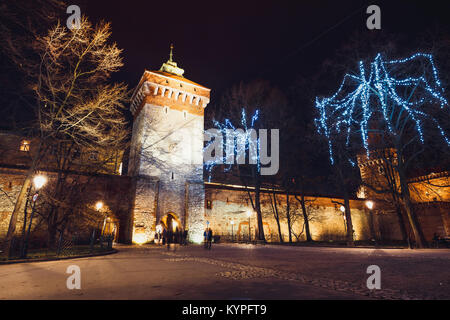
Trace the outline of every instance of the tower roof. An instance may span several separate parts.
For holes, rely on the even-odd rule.
[[[171,44],[170,49],[169,59],[167,62],[162,65],[159,71],[162,72],[173,74],[180,77],[183,77],[184,71],[183,69],[178,67],[176,62],[174,61],[173,60],[173,44]]]

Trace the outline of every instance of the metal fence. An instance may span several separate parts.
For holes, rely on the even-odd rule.
[[[114,238],[114,234],[103,234],[99,231],[94,229],[89,232],[84,231],[80,232],[69,233],[57,232],[57,238],[53,247],[49,248],[44,235],[31,234],[29,240],[22,236],[14,236],[11,241],[10,251],[8,255],[8,259],[21,259],[53,257],[64,257],[91,254],[112,250]]]
[[[223,233],[216,233],[214,236],[214,242],[219,243],[217,242],[236,243],[251,243],[255,242],[257,238],[255,234],[241,233],[237,234]],[[276,234],[270,233],[272,234],[266,234],[264,239],[268,242],[279,242],[279,236]]]

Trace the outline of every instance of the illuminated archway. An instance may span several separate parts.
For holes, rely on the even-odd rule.
[[[180,230],[182,230],[182,226],[181,222],[176,214],[170,212],[160,219],[160,223],[163,227],[164,229],[169,230],[176,231],[176,227],[177,228]]]

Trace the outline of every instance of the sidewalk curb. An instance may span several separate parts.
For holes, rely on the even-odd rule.
[[[26,260],[12,260],[0,261],[0,266],[3,265],[15,264],[40,262],[53,261],[65,260],[83,258],[93,257],[114,254],[120,252],[116,249],[112,249],[111,251],[93,254],[88,254],[75,256],[65,257],[43,258],[32,259]]]
[[[223,242],[215,245],[252,245],[262,247],[262,246],[275,247],[279,247],[290,248],[288,247],[297,248],[333,248],[356,249],[388,249],[386,250],[393,249],[408,249],[407,247],[403,247],[387,246],[386,247],[380,246],[342,246],[321,244],[313,245],[308,245],[304,244],[300,245],[280,244],[262,243],[264,244],[246,243],[229,243]]]

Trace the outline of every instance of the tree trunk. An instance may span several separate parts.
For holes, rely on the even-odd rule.
[[[349,195],[346,182],[342,170],[342,169],[339,164],[337,168],[337,169],[343,190],[344,200],[345,213],[346,223],[347,233],[346,231],[347,244],[350,246],[354,246],[353,232],[353,228],[351,215],[350,204]]]
[[[55,246],[56,242],[56,238],[57,228],[53,225],[49,226],[48,225],[47,240],[47,245],[48,249],[51,249],[57,247]]]
[[[278,209],[276,201],[277,201],[275,192],[273,190],[273,198],[271,197],[272,208],[277,225],[280,242],[282,243],[284,242],[283,237],[281,230],[281,227],[280,222]]]
[[[256,172],[256,168],[253,169],[254,174],[255,188],[255,206],[256,214],[258,221],[258,240],[262,241],[266,241],[265,237],[264,236],[264,227],[262,219],[261,206],[261,182],[259,172]]]
[[[400,183],[401,191],[401,195],[402,199],[411,229],[414,235],[415,240],[419,248],[424,248],[426,243],[421,230],[414,211],[412,203],[410,198],[409,187],[407,183],[406,175],[404,171],[402,155],[398,152],[397,148],[398,162],[398,171]]]
[[[405,223],[401,209],[402,208],[398,205],[400,204],[396,204],[396,211],[399,223],[400,229],[402,236],[403,241],[407,242],[408,240],[408,235],[406,229]]]
[[[297,196],[296,198],[300,203],[302,208],[302,212],[304,220],[305,227],[306,239],[307,242],[313,242],[310,231],[309,220],[306,208],[305,203],[304,195],[302,194],[300,199],[299,200]]]
[[[257,177],[257,182],[255,188],[255,207],[257,215],[258,231],[258,240],[263,241],[265,241],[264,231],[262,217],[260,202],[260,182],[258,178]]]
[[[25,198],[26,198],[28,189],[31,185],[31,181],[34,170],[30,169],[18,195],[10,220],[8,230],[3,243],[3,249],[4,255],[8,256],[11,249],[11,241],[14,235],[16,228],[17,220],[19,212]]]
[[[349,246],[354,246],[354,232],[352,222],[351,212],[350,207],[348,194],[349,193],[345,192],[344,200],[345,206],[345,212],[347,231],[347,242]]]
[[[21,208],[24,200],[27,196],[28,190],[31,186],[32,178],[35,171],[41,155],[42,139],[41,140],[35,154],[31,165],[28,171],[24,182],[22,186],[18,196],[11,216],[9,225],[8,230],[3,243],[3,250],[5,255],[9,256],[11,245],[11,241],[13,237],[15,232],[18,215]]]
[[[288,227],[289,243],[292,243],[292,237],[291,224],[290,207],[289,197],[289,193],[290,192],[286,191],[286,212]]]

